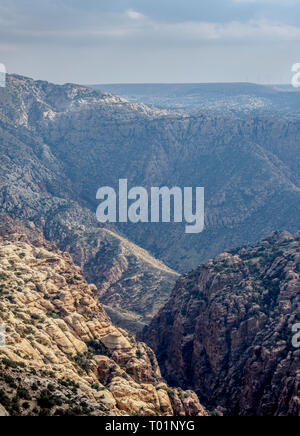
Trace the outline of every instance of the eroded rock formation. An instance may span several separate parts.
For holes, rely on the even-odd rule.
[[[156,351],[163,374],[171,385],[179,385],[184,388],[194,389],[203,403],[218,414],[259,416],[300,415],[300,350],[292,346],[292,326],[300,320],[300,233],[293,236],[285,231],[273,234],[254,247],[247,247],[220,255],[179,280],[168,303],[154,320],[144,335],[144,339]]]
[[[195,393],[169,388],[162,379],[155,355],[147,345],[138,342],[125,331],[117,328],[113,325],[99,301],[97,288],[84,280],[81,269],[74,264],[70,254],[61,252],[52,244],[45,242],[38,230],[23,232],[11,229],[6,233],[2,226],[0,240],[0,323],[6,329],[6,344],[0,347],[0,414],[5,415],[107,415],[207,415]]]

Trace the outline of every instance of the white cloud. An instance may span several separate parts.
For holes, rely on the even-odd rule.
[[[167,22],[154,20],[133,9],[98,16],[89,11],[80,13],[76,10],[71,10],[65,14],[68,18],[67,22],[52,19],[44,20],[28,15],[20,16],[16,9],[9,10],[1,5],[0,10],[0,37],[2,50],[13,45],[22,44],[55,44],[59,42],[62,46],[66,44],[92,45],[102,43],[107,45],[110,41],[122,43],[129,40],[134,44],[149,42],[155,46],[166,46],[183,45],[190,46],[207,42],[212,43],[230,42],[235,43],[252,41],[256,43],[262,43],[270,41],[300,41],[300,27],[268,20],[256,20],[223,22],[205,21],[187,21]],[[280,0],[231,0],[236,3],[265,2],[279,2]],[[289,0],[281,0],[286,4]]]
[[[160,31],[164,33],[173,33],[189,39],[212,41],[223,41],[234,40],[238,41],[243,40],[252,40],[256,41],[260,40],[277,41],[296,41],[300,40],[300,27],[285,25],[278,23],[274,23],[263,20],[256,21],[252,20],[244,23],[240,22],[217,23],[211,22],[187,22],[162,25],[161,24],[155,25],[157,31]]]
[[[127,17],[128,17],[133,20],[141,20],[145,18],[146,17],[142,14],[134,10],[130,9],[126,11],[126,13]]]

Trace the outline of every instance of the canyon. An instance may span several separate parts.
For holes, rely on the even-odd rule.
[[[177,283],[167,304],[159,313],[144,332],[143,338],[155,351],[164,376],[170,384],[179,383],[181,387],[195,390],[201,400],[213,414],[236,416],[300,416],[300,349],[293,346],[293,327],[300,321],[300,232],[293,236],[287,232],[276,232],[256,245],[245,247],[224,253],[202,265],[196,270],[183,276]]]
[[[133,415],[156,416],[207,416],[195,393],[168,387],[163,380],[153,351],[143,343],[138,342],[125,331],[117,328],[113,325],[99,302],[97,288],[85,281],[79,267],[75,266],[69,254],[59,251],[54,244],[45,241],[40,231],[34,229],[17,227],[12,222],[1,229],[0,244],[0,323],[6,327],[6,344],[0,348],[0,411],[2,415],[23,416],[128,416]]]
[[[299,323],[299,282],[300,155],[299,151],[300,129],[296,107],[300,94],[246,86],[249,96],[237,111],[226,106],[227,96],[225,91],[221,110],[205,105],[195,109],[195,100],[183,97],[181,110],[164,101],[159,108],[80,85],[71,84],[57,85],[16,75],[7,75],[6,88],[0,88],[0,317],[6,327],[7,345],[0,348],[0,415],[73,415],[120,416],[126,415],[167,416],[299,416],[299,349],[293,346],[293,327]],[[97,203],[96,194],[101,185],[117,189],[120,179],[126,179],[131,186],[143,186],[149,192],[153,186],[205,186],[205,230],[200,234],[185,234],[184,223],[98,223],[96,215]],[[237,85],[237,94],[230,101],[234,107],[243,90]]]
[[[6,88],[0,88],[0,202],[2,215],[25,222],[29,221],[42,230],[46,239],[55,242],[61,250],[70,252],[76,264],[81,266],[88,281],[97,285],[101,299],[115,322],[137,334],[167,301],[179,273],[189,271],[223,251],[246,244],[254,243],[274,230],[298,231],[300,211],[299,164],[299,120],[290,110],[279,116],[277,111],[226,113],[199,110],[197,114],[188,112],[180,113],[164,108],[158,109],[79,85],[69,84],[61,86],[16,75],[8,75]],[[143,186],[148,189],[154,186],[205,186],[205,231],[195,235],[185,234],[183,223],[132,223],[101,225],[96,220],[97,199],[96,194],[100,186],[117,187],[121,178],[127,179],[131,186]],[[294,101],[300,94],[296,93],[291,96]]]

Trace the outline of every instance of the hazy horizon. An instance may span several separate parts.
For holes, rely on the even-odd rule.
[[[148,85],[157,85],[155,86],[172,85],[176,86],[183,85],[232,85],[236,84],[247,85],[266,86],[270,86],[289,87],[291,90],[300,92],[300,90],[295,88],[289,83],[260,83],[248,81],[227,81],[222,82],[218,81],[196,82],[121,82],[103,82],[85,83],[65,81],[56,81],[43,78],[36,75],[31,75],[31,76],[17,72],[11,72],[7,71],[7,75],[23,76],[27,78],[32,79],[36,81],[44,81],[59,85],[71,84],[90,87],[91,86],[112,86],[117,85],[128,86],[141,85],[139,86]]]
[[[1,25],[0,30],[0,63],[5,64],[9,72],[15,71],[19,74],[56,83],[114,84],[227,83],[288,84],[292,79],[291,66],[300,61],[299,49],[300,37],[300,0],[213,0],[209,2],[170,0],[159,1],[133,0],[115,0],[109,4],[101,0],[87,0],[83,3],[78,0],[62,0],[58,2],[30,0],[0,0]]]

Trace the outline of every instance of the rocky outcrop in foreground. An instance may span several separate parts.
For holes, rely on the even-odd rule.
[[[254,247],[247,247],[221,255],[179,280],[168,303],[152,323],[144,335],[144,339],[156,351],[163,374],[171,385],[194,389],[203,403],[220,415],[265,416],[300,416],[300,350],[292,346],[292,326],[300,321],[300,232],[294,236],[286,232],[273,234]]]
[[[98,289],[84,280],[80,268],[75,266],[70,255],[60,251],[53,245],[44,241],[36,229],[29,235],[11,232],[6,235],[2,228],[0,239],[0,323],[6,329],[6,344],[0,347],[0,415],[30,415],[93,415],[100,416],[145,415],[149,416],[164,415],[194,416],[206,414],[195,393],[170,388],[163,382],[154,352],[143,343],[139,343],[125,331],[114,327],[98,300]]]

